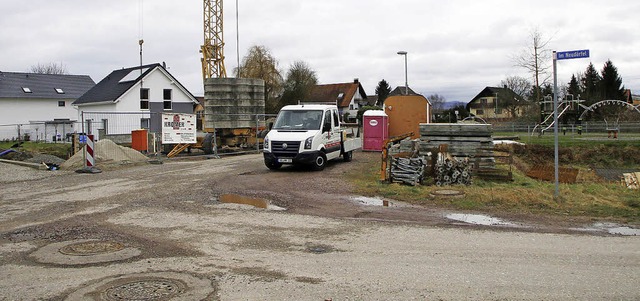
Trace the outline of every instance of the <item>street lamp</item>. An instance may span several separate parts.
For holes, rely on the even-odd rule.
[[[408,85],[407,68],[407,52],[405,51],[398,51],[397,54],[399,55],[403,55],[405,59],[405,94],[408,95]]]

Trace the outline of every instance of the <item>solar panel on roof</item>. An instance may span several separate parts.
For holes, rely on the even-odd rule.
[[[143,69],[131,70],[127,75],[122,78],[119,82],[120,83],[131,81],[132,81],[138,78],[140,75],[145,73],[149,68],[145,68]]]

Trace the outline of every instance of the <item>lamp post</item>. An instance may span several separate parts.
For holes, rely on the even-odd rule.
[[[407,67],[407,52],[405,51],[398,51],[397,54],[399,55],[403,55],[405,59],[405,95],[408,95],[408,84]]]

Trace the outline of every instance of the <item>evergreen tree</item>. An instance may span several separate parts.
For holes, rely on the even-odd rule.
[[[581,92],[580,86],[576,77],[575,74],[573,74],[569,83],[568,82],[568,86],[567,93],[573,95],[573,99],[578,99],[579,95],[581,95],[582,91]]]
[[[583,93],[581,98],[586,100],[586,105],[590,105],[600,100],[602,100],[599,89],[599,85],[601,78],[599,74],[591,62],[585,72],[582,79],[582,85],[581,89]]]
[[[382,79],[378,84],[375,90],[376,95],[378,95],[378,105],[381,105],[391,92],[391,88],[389,84],[386,80]]]
[[[600,89],[603,100],[624,100],[624,87],[622,83],[622,80],[618,73],[617,69],[609,59],[604,65],[601,73],[602,75],[600,83]]]

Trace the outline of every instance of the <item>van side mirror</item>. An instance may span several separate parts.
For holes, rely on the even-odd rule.
[[[269,131],[272,130],[274,123],[273,122],[269,122],[268,125],[268,127],[267,127]]]

